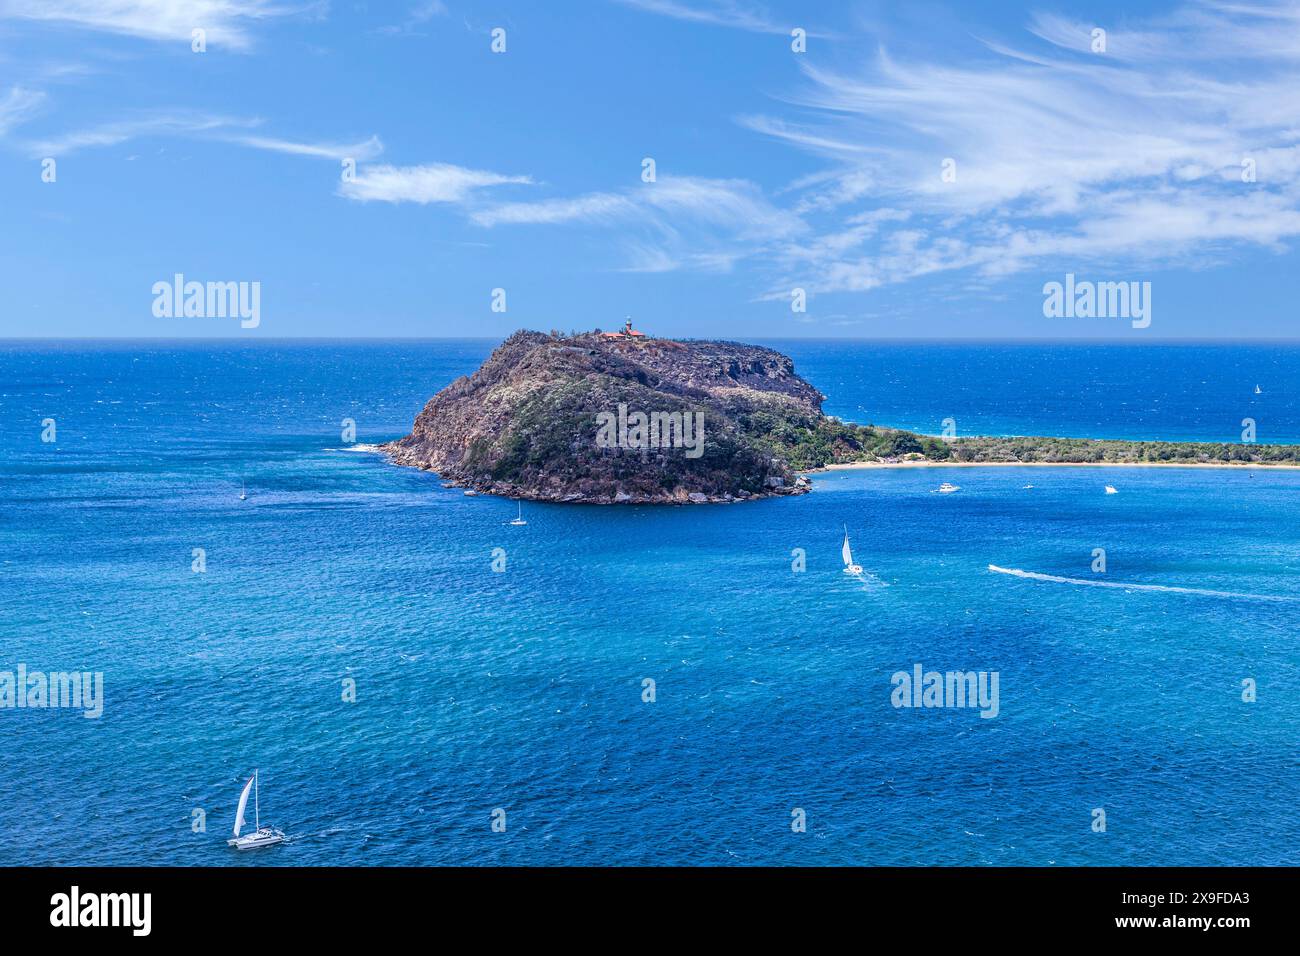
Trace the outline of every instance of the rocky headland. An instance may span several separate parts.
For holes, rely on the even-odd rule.
[[[416,418],[411,434],[380,447],[395,463],[435,471],[446,484],[471,491],[533,500],[606,504],[726,502],[805,493],[811,484],[803,473],[835,464],[861,463],[1300,464],[1300,446],[1147,442],[1032,437],[943,439],[890,428],[845,423],[822,414],[823,395],[795,372],[791,358],[768,348],[729,342],[678,340],[595,332],[569,335],[519,331],[503,342],[474,374],[456,380],[434,396]]]

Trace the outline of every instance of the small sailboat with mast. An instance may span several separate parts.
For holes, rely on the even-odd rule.
[[[270,826],[263,828],[260,824],[259,773],[257,769],[246,784],[241,794],[233,830],[233,837],[227,844],[241,850],[249,850],[282,843],[285,839],[283,831]],[[253,793],[255,806],[255,831],[241,837],[241,832],[246,824],[245,815],[246,807],[250,791]]]
[[[845,574],[860,576],[863,572],[863,568],[854,562],[847,531],[847,525],[844,526],[844,535],[842,547],[842,556],[845,566],[843,570]]]

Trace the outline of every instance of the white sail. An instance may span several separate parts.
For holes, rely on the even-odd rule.
[[[239,837],[242,829],[246,822],[245,817],[245,812],[248,798],[254,785],[255,776],[250,778],[242,792],[238,807],[233,833],[234,837]]]
[[[854,564],[846,528],[842,549],[842,555],[845,566],[848,567]]]

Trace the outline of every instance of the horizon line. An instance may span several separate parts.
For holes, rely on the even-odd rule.
[[[931,344],[972,344],[1121,345],[1139,347],[1147,345],[1240,345],[1300,344],[1300,336],[1259,337],[1247,339],[1223,337],[1145,337],[1139,338],[1049,337],[953,337],[949,338],[890,336],[885,337],[760,335],[752,337],[752,341],[782,341]],[[269,336],[253,337],[231,336],[0,336],[0,343],[71,343],[256,344],[328,342],[332,343],[463,342],[503,341],[515,332],[503,335],[463,336]],[[706,337],[651,336],[651,340],[657,338],[682,341],[708,341]],[[517,331],[541,331],[521,329]]]

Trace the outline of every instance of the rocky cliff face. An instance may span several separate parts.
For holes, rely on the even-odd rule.
[[[459,378],[433,397],[416,419],[411,435],[383,446],[394,462],[434,471],[453,484],[489,493],[541,500],[605,503],[678,503],[733,500],[804,492],[809,483],[795,474],[791,451],[822,423],[822,394],[795,373],[791,359],[772,350],[738,343],[602,337],[594,333],[567,337],[520,331],[508,338],[471,377]]]

